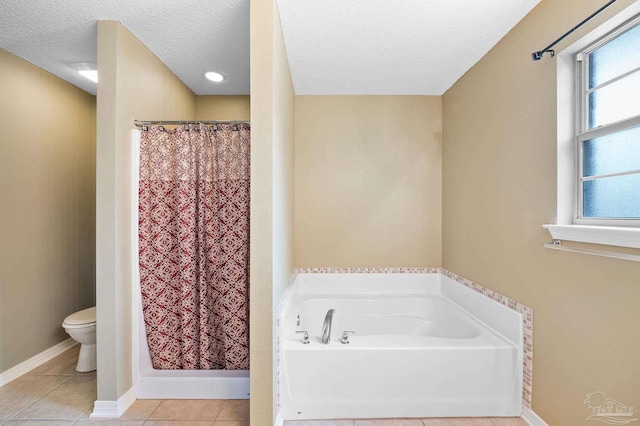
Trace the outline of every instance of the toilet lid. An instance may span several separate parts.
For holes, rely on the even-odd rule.
[[[90,307],[92,308],[85,309],[72,314],[65,318],[64,323],[70,325],[78,325],[92,323],[96,322],[96,307]]]

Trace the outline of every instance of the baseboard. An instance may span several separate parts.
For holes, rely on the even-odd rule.
[[[40,353],[17,365],[5,371],[0,374],[0,387],[10,382],[36,368],[66,351],[77,344],[72,338],[69,338],[64,341]]]
[[[280,411],[278,411],[274,422],[274,426],[284,426],[284,420],[281,415]]]
[[[135,394],[133,388],[131,388],[126,392],[116,401],[95,401],[93,411],[89,417],[92,418],[119,418],[136,400]]]
[[[530,409],[525,407],[524,409],[523,407],[522,417],[521,415],[522,420],[530,426],[548,426],[546,422],[540,418],[537,414]]]

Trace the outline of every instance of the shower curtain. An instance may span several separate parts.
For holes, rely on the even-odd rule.
[[[161,126],[152,126],[141,132],[139,188],[139,247],[140,281],[144,319],[153,368],[160,369],[249,369],[249,206],[250,130],[248,124],[210,126],[195,124],[166,129]]]

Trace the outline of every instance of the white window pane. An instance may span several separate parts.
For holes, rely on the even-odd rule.
[[[594,51],[589,56],[589,88],[592,88],[633,69],[640,67],[640,25],[626,32]]]
[[[640,218],[640,174],[634,174],[598,179],[584,182],[583,187],[583,217],[590,218]]]
[[[620,80],[594,91],[589,94],[589,128],[593,128],[598,126],[607,124],[640,114],[640,70]]]
[[[583,147],[583,175],[584,177],[626,172],[634,170],[640,170],[640,127],[636,127],[619,132],[601,137],[585,141]]]

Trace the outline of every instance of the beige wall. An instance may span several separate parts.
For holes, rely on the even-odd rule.
[[[441,97],[413,96],[297,96],[295,107],[295,264],[300,267],[441,267],[441,124]]]
[[[61,325],[67,315],[94,304],[95,296],[95,97],[0,48],[0,294],[1,330],[0,371],[4,371],[68,338]]]
[[[552,240],[541,224],[555,223],[556,209],[556,61],[548,56],[534,63],[529,55],[569,29],[603,4],[600,0],[574,1],[544,1],[443,96],[443,195],[443,267],[532,307],[534,312],[534,335],[533,410],[552,426],[592,424],[586,418],[592,413],[583,403],[589,393],[599,391],[628,406],[640,407],[640,326],[640,263],[543,249],[542,243]],[[561,49],[632,1],[621,1],[562,44]]]
[[[196,103],[196,120],[240,120],[250,120],[250,95],[227,95],[225,96],[197,96]]]
[[[98,86],[97,161],[97,268],[98,346],[98,400],[113,401],[131,388],[132,338],[131,314],[132,310],[131,247],[131,139],[134,119],[151,120],[195,120],[196,96],[170,70],[122,25],[114,21],[99,21],[98,26],[98,67],[100,78]]]
[[[275,330],[276,308],[293,268],[293,91],[275,0],[256,0],[251,2],[251,115],[252,119],[251,182],[251,232],[250,281],[251,307],[250,347],[251,365],[250,379],[251,391],[251,425],[272,425],[276,414],[276,359]]]

